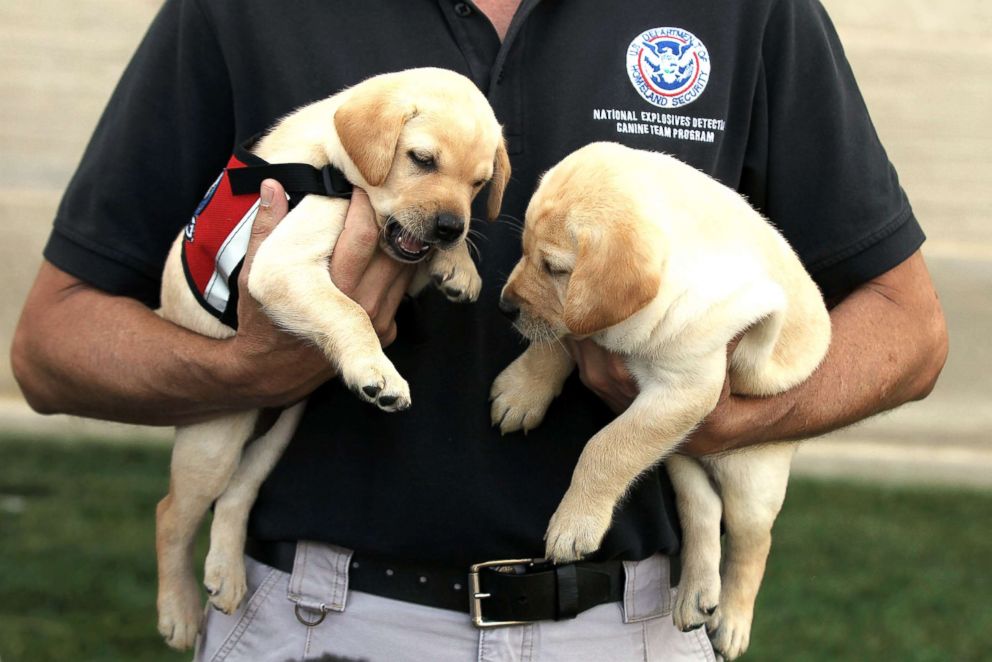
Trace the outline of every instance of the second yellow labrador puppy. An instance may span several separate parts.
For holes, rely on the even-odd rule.
[[[628,409],[586,443],[564,498],[551,519],[546,536],[546,557],[562,563],[597,551],[618,503],[639,474],[665,458],[676,490],[683,528],[682,577],[674,612],[675,624],[684,630],[706,624],[717,650],[730,660],[747,649],[754,603],[770,546],[770,531],[783,501],[795,444],[773,444],[695,459],[675,453],[680,443],[716,405],[729,372],[732,393],[768,397],[804,382],[825,356],[830,340],[830,319],[819,291],[784,238],[737,193],[671,156],[598,142],[574,152],[545,174],[526,212],[522,257],[504,287],[500,305],[531,343],[526,351],[497,377],[492,388],[492,419],[505,433],[537,427],[574,365],[558,341],[562,337],[588,338],[623,357],[641,392]],[[721,580],[720,511],[728,536]],[[727,343],[743,332],[728,366]]]
[[[411,294],[433,279],[450,300],[475,300],[482,284],[465,244],[473,198],[489,182],[488,215],[497,216],[510,169],[501,129],[484,95],[466,77],[441,69],[414,69],[375,77],[287,115],[246,153],[236,154],[170,252],[164,271],[160,315],[208,337],[226,338],[234,334],[229,297],[237,293],[237,274],[257,208],[258,182],[244,188],[255,196],[238,195],[238,180],[255,164],[294,164],[291,175],[307,181],[329,192],[305,195],[257,249],[247,280],[248,290],[277,325],[318,345],[356,395],[386,411],[404,410],[411,405],[409,387],[383,352],[367,312],[333,286],[328,261],[343,227],[348,201],[334,195],[353,184],[366,190],[381,230],[381,248],[397,260],[420,263]],[[230,614],[238,607],[246,591],[243,558],[247,517],[259,488],[287,444],[302,414],[303,403],[284,410],[271,429],[246,447],[260,417],[257,409],[177,428],[168,495],[160,502],[157,513],[158,594],[159,630],[171,647],[188,648],[196,639],[202,611],[192,563],[195,530],[212,503],[216,501],[204,581],[214,606]]]

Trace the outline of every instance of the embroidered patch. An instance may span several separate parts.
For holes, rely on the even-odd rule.
[[[186,241],[193,242],[195,238],[195,230],[197,219],[209,204],[213,197],[223,177],[223,171],[213,183],[195,210],[191,219],[184,230]]]
[[[688,105],[699,98],[705,90],[710,74],[710,58],[705,45],[693,34],[680,28],[670,27],[659,27],[642,32],[630,44],[626,53],[627,73],[634,87],[644,99],[656,106],[664,108],[676,108]]]

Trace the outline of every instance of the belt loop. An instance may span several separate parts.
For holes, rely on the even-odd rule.
[[[348,589],[348,574],[352,551],[347,549],[328,544],[298,541],[293,568],[288,587],[288,598],[299,607],[321,612],[332,611],[344,612]]]
[[[563,620],[575,618],[579,611],[579,590],[576,566],[572,563],[555,566],[557,602],[557,609],[556,620]]]
[[[669,560],[667,556],[656,554],[648,558],[637,562],[627,561],[623,562],[626,579],[623,605],[624,623],[635,623],[671,614],[671,589],[669,583]]]

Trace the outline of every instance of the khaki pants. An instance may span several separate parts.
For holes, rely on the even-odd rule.
[[[399,601],[347,589],[350,551],[328,545],[301,542],[298,547],[292,576],[247,558],[248,596],[238,612],[229,616],[208,608],[204,629],[195,653],[197,661],[262,662],[284,662],[305,660],[366,660],[370,662],[504,662],[597,662],[717,660],[702,628],[685,634],[673,628],[667,558],[658,555],[640,562],[625,562],[626,584],[624,602],[603,604],[579,614],[575,619],[492,629],[476,629],[466,614]]]

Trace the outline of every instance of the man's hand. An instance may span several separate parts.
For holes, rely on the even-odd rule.
[[[285,405],[302,399],[336,373],[317,347],[276,327],[248,292],[247,283],[255,252],[288,212],[288,205],[283,187],[275,180],[265,180],[261,186],[261,205],[253,226],[244,264],[239,277],[238,330],[228,345],[232,387],[243,391],[246,399],[259,399],[259,405]],[[334,248],[330,264],[331,277],[340,290],[360,304],[368,313],[383,346],[390,344],[396,337],[395,313],[414,274],[414,267],[396,262],[377,249],[379,233],[372,208],[364,191],[355,189],[342,232]]]
[[[628,370],[623,358],[610,352],[588,339],[578,340],[568,338],[563,340],[576,363],[582,383],[604,401],[616,415],[626,410],[640,392],[635,379]]]

